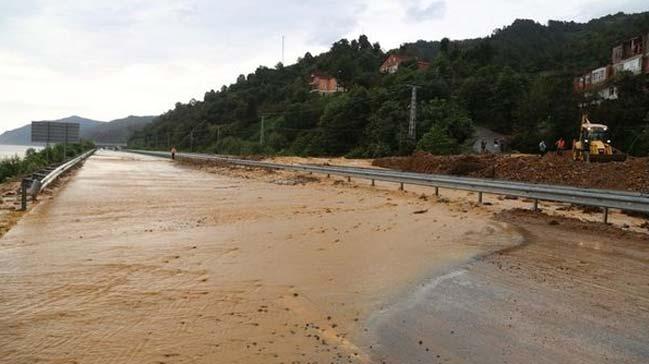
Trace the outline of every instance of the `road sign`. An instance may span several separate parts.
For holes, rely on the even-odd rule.
[[[34,142],[55,143],[79,143],[80,141],[79,123],[49,122],[32,122],[31,127],[31,141]]]

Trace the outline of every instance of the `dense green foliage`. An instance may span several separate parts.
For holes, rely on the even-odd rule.
[[[485,38],[460,41],[418,41],[389,52],[412,56],[432,63],[428,70],[418,70],[415,61],[405,62],[395,74],[380,74],[378,70],[387,54],[365,37],[350,41],[345,39],[335,42],[329,52],[314,56],[308,53],[292,66],[278,65],[274,68],[260,67],[252,74],[239,76],[236,83],[205,94],[203,101],[192,100],[186,104],[179,103],[129,141],[134,148],[178,148],[230,154],[350,155],[364,157],[407,154],[418,148],[436,153],[455,153],[463,151],[471,141],[473,125],[480,125],[511,136],[511,146],[522,151],[533,151],[541,138],[549,144],[560,136],[569,140],[577,134],[581,111],[577,105],[586,104],[593,120],[609,124],[615,146],[638,155],[646,155],[649,150],[649,132],[646,117],[649,107],[646,76],[631,77],[622,75],[619,101],[594,102],[574,93],[572,83],[575,76],[610,62],[610,49],[625,39],[649,32],[649,13],[629,15],[620,13],[584,23],[550,21],[546,26],[527,20],[519,20]],[[320,72],[336,77],[347,91],[324,97],[310,91],[310,74]],[[416,140],[407,137],[412,85],[419,85]]]
[[[62,144],[59,144],[36,151],[30,147],[23,158],[15,157],[0,160],[0,183],[4,182],[9,179],[29,174],[49,165],[61,163],[67,158],[74,157],[82,153],[95,147],[93,143],[86,141],[76,144],[68,144],[64,155],[64,148]]]

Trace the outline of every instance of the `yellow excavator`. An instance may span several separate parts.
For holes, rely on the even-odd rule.
[[[608,133],[608,129],[607,125],[592,123],[589,119],[587,114],[582,114],[581,125],[579,139],[573,143],[573,159],[576,161],[597,162],[626,161],[627,155],[616,148],[612,147]]]

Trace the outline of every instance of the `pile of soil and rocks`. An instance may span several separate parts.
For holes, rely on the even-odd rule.
[[[376,166],[411,172],[490,178],[526,182],[575,186],[580,187],[637,191],[649,194],[649,158],[629,158],[625,162],[591,163],[573,161],[569,153],[559,156],[550,153],[543,157],[526,155],[464,155],[440,156],[418,152],[411,156],[405,157],[393,157],[377,159],[372,164]]]

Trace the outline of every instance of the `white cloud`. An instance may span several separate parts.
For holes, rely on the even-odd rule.
[[[200,99],[205,91],[233,82],[239,74],[252,72],[260,64],[272,66],[281,60],[281,36],[286,35],[286,61],[291,63],[308,51],[315,54],[327,49],[331,43],[342,37],[356,37],[361,33],[367,34],[372,42],[379,41],[386,50],[407,41],[448,37],[455,39],[488,35],[493,29],[509,24],[516,18],[531,18],[544,23],[548,18],[585,20],[581,15],[599,16],[620,10],[645,11],[649,6],[636,0],[612,4],[603,0],[578,0],[569,5],[559,1],[505,0],[482,1],[456,0],[279,0],[275,1],[139,0],[1,0],[0,8],[0,131],[19,126],[31,120],[60,118],[73,114],[104,120],[109,120],[131,114],[156,114],[166,111],[178,101],[186,101],[193,97]]]
[[[414,4],[408,8],[407,13],[407,18],[417,21],[421,21],[433,19],[439,19],[443,18],[446,11],[446,0],[438,0],[436,1],[428,2],[428,4]]]

